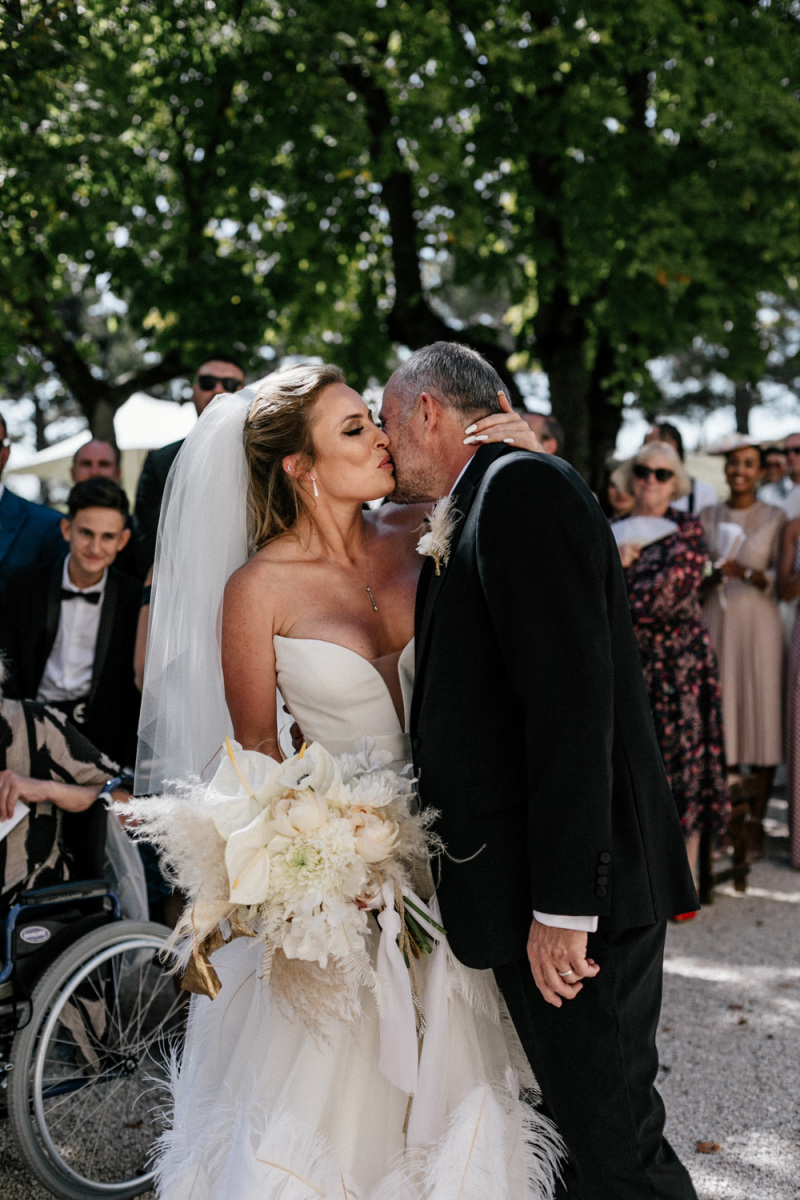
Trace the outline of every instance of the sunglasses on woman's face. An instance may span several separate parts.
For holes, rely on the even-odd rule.
[[[666,468],[653,468],[649,467],[644,464],[635,464],[632,472],[635,478],[645,481],[654,476],[659,483],[666,483],[674,477],[674,471]]]
[[[206,391],[212,391],[219,383],[223,386],[226,392],[230,393],[238,391],[244,386],[243,381],[235,377],[220,377],[209,374],[199,374],[196,378],[200,389]]]

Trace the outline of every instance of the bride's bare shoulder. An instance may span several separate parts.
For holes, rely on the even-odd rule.
[[[256,551],[249,560],[233,573],[226,584],[225,593],[225,603],[258,604],[262,606],[270,606],[284,585],[286,573],[295,554],[294,545],[287,539],[281,538]]]

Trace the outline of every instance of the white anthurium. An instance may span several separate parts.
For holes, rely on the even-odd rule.
[[[341,775],[337,761],[333,757],[320,743],[311,743],[298,754],[287,759],[280,767],[280,783],[285,790],[310,790],[322,796],[341,783]]]
[[[258,905],[266,899],[269,888],[271,863],[267,844],[269,837],[269,811],[263,811],[246,826],[232,833],[228,839],[225,849],[225,862],[230,885],[230,901],[244,905]]]
[[[237,742],[226,739],[220,763],[209,788],[208,801],[211,808],[211,814],[220,836],[227,840],[233,832],[246,826],[281,793],[280,775],[281,767],[273,758],[255,751],[245,751]]]
[[[226,842],[237,831],[247,827],[262,813],[261,807],[253,797],[243,796],[235,798],[210,794],[208,800],[210,814],[219,834]]]

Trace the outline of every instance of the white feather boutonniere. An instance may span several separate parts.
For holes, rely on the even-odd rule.
[[[416,549],[419,554],[433,558],[436,576],[440,575],[442,565],[447,565],[450,552],[450,544],[458,512],[454,507],[454,497],[450,495],[439,500],[425,519],[427,530],[418,541]]]

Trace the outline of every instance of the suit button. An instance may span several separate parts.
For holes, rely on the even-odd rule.
[[[416,753],[421,747],[421,739],[418,737],[414,737],[412,741],[412,748]]]
[[[597,886],[595,890],[596,895],[600,898],[604,898],[607,894],[607,888],[604,886]]]
[[[601,866],[597,868],[597,878],[598,882],[603,882],[607,880],[608,876],[608,870],[609,870],[607,866]]]
[[[607,852],[603,852],[598,856],[600,864],[606,864],[610,863],[611,859],[611,855]]]

